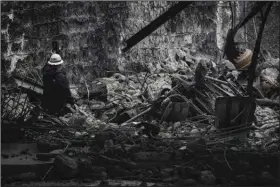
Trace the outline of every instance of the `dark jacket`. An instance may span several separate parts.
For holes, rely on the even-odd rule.
[[[69,87],[69,83],[66,76],[66,72],[63,70],[61,65],[55,66],[50,65],[46,64],[43,68],[42,70],[43,76],[43,88],[44,86],[43,94],[43,98],[42,105],[45,110],[48,114],[55,115],[62,115],[64,109],[67,103],[72,104],[74,104],[74,100],[71,96],[70,88]]]

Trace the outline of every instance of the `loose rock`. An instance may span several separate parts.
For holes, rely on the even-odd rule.
[[[200,137],[201,135],[198,129],[192,129],[190,133],[192,135],[190,136],[196,137]]]
[[[214,185],[216,182],[216,178],[211,171],[205,170],[206,171],[201,171],[201,181],[205,184],[210,185]]]
[[[43,153],[47,153],[54,150],[58,149],[62,149],[66,147],[66,146],[70,143],[63,140],[50,136],[43,136],[42,138],[41,136],[37,142],[37,147],[39,151]]]
[[[81,126],[85,123],[86,119],[86,117],[81,115],[75,114],[69,119],[69,124],[72,126]]]

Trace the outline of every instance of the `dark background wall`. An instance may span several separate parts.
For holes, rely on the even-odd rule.
[[[265,49],[269,51],[273,57],[278,58],[279,58],[280,48],[280,10],[280,3],[279,1],[275,1],[268,16],[266,24],[264,29],[262,41],[261,49]],[[258,31],[261,20],[261,14],[257,14],[254,20],[253,19],[248,22],[247,27],[247,31],[248,45],[251,49],[252,48],[254,47],[256,38],[255,29],[256,28],[257,33]],[[247,2],[248,9],[249,8],[253,7],[253,2]]]
[[[81,75],[102,76],[102,70],[113,69],[112,59],[117,58],[111,54],[116,54],[117,47],[119,42],[119,35],[121,26],[127,18],[128,15],[127,2],[118,2],[114,3],[104,2],[77,2],[1,2],[1,8],[2,14],[1,18],[2,22],[1,53],[9,69],[12,64],[17,64],[17,69],[24,67],[26,68],[25,64],[30,65],[39,71],[40,69],[50,56],[53,46],[56,42],[60,48],[60,54],[65,61],[65,65],[69,72],[69,76],[73,82],[79,81],[80,77],[74,75]]]
[[[31,77],[36,80],[40,80],[40,70],[51,54],[51,48],[57,43],[60,48],[60,53],[65,62],[65,66],[68,72],[71,83],[79,83],[85,79],[88,80],[108,75],[108,71],[118,71],[120,63],[129,65],[138,63],[145,64],[152,64],[154,67],[158,63],[174,61],[175,52],[179,48],[186,48],[193,51],[211,55],[215,58],[221,52],[217,44],[217,34],[225,34],[230,23],[229,16],[229,7],[225,6],[222,10],[223,13],[217,14],[218,2],[197,2],[183,11],[147,37],[125,54],[121,55],[120,52],[123,42],[172,6],[175,2],[150,1],[94,2],[86,1],[64,2],[36,2],[32,1],[20,2],[14,2],[1,2],[1,56],[2,70],[7,71],[16,69],[17,73]],[[216,20],[224,20],[222,24]],[[127,65],[126,70],[131,67]]]
[[[112,70],[116,70],[116,65],[120,58],[121,41],[123,42],[172,6],[176,2],[156,2],[150,1],[128,2],[82,2],[3,2],[1,5],[2,14],[1,18],[2,22],[2,47],[1,51],[4,61],[8,68],[14,68],[17,63],[16,69],[22,73],[26,73],[23,69],[29,65],[39,73],[40,69],[50,55],[53,43],[57,41],[61,49],[60,53],[66,63],[65,65],[68,70],[72,82],[75,83],[81,82],[84,76],[87,79],[106,75],[106,71]],[[215,41],[215,3],[207,3],[204,6],[188,8],[177,16],[165,24],[124,55],[125,63],[142,62],[140,63],[153,62],[151,63],[161,62],[167,58],[173,61],[174,49],[183,46],[194,48],[207,49],[207,52],[214,53]]]

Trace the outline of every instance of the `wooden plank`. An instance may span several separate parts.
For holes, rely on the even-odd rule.
[[[253,99],[249,97],[233,96],[235,97],[219,97],[216,99],[215,108],[215,114],[217,119],[216,123],[216,127],[220,129],[223,128],[227,128],[242,125],[246,126],[251,124],[250,123],[254,121],[254,114],[256,107],[256,105]]]
[[[18,87],[24,88],[24,89],[32,91],[37,93],[38,94],[43,94],[43,88],[36,86],[34,84],[21,80],[17,78],[15,78],[15,81]]]

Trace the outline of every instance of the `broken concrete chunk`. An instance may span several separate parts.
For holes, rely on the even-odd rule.
[[[257,138],[261,138],[259,139],[264,138],[264,135],[258,132],[255,132],[255,137]]]
[[[190,136],[196,137],[200,137],[201,135],[200,131],[196,128],[192,129],[190,133],[192,135]]]
[[[90,105],[90,109],[93,110],[100,110],[105,108],[105,103],[101,101],[96,101],[92,100],[91,102],[90,100],[88,104]]]
[[[201,180],[204,184],[208,185],[212,185],[216,184],[216,178],[211,171],[205,170],[206,171],[201,171]]]
[[[229,70],[234,71],[232,70],[236,70],[236,68],[233,63],[232,63],[228,60],[222,60],[221,65],[225,67]]]
[[[272,127],[273,126],[278,126],[279,123],[277,117],[277,113],[275,111],[268,107],[261,107],[257,106],[255,112],[255,114],[257,118],[258,124],[257,122],[258,127],[264,128],[263,129]]]
[[[211,126],[210,131],[216,131],[218,129],[214,126]]]
[[[237,80],[239,75],[240,75],[240,72],[239,72],[235,70],[234,69],[231,73],[233,77]]]
[[[240,150],[236,147],[231,147],[230,149],[234,151],[238,151]]]
[[[176,52],[175,56],[175,60],[179,62],[180,60],[184,60],[187,55],[187,53],[182,50],[178,49]]]
[[[78,89],[74,86],[76,85],[70,85],[70,89],[71,95],[74,99],[79,100],[80,98],[79,94],[78,93]]]
[[[127,78],[123,75],[119,73],[115,73],[113,76],[115,79],[121,82],[127,81],[126,80]]]
[[[82,84],[78,90],[78,93],[81,98],[86,99],[92,100],[92,99],[105,102],[107,101],[107,97],[108,91],[106,85],[98,81],[94,81],[91,83],[87,83],[87,85],[83,84]]]
[[[54,154],[60,155],[58,154],[63,154],[64,150],[62,149],[56,149],[58,150],[54,150],[49,153]]]
[[[85,123],[87,127],[92,128],[98,128],[101,122],[102,121],[98,120],[93,116],[89,116],[88,118],[87,116]]]
[[[273,58],[270,53],[266,50],[263,50],[263,54],[262,52],[264,60],[264,62],[263,63],[259,63],[259,66],[258,64],[257,69],[262,69],[260,70],[267,68],[274,68],[279,69],[279,58]]]
[[[264,136],[268,138],[271,137],[275,136],[275,129],[271,129],[273,128],[265,130],[263,134],[264,134]]]
[[[76,176],[78,172],[78,166],[77,162],[73,159],[67,156],[63,155],[57,155],[54,161],[54,169],[57,174],[63,178],[71,178]]]
[[[77,114],[73,114],[71,118],[69,120],[70,125],[73,126],[81,126],[85,123],[86,119],[86,117],[82,115]]]
[[[279,71],[277,69],[273,68],[267,68],[261,71],[260,80],[260,84],[262,89],[265,90],[266,90],[279,87],[278,77],[279,75]]]
[[[41,136],[37,142],[37,147],[39,151],[43,153],[47,153],[54,150],[58,149],[62,149],[66,147],[69,143],[64,140],[60,139],[50,136]]]
[[[187,149],[187,146],[183,146],[178,149],[182,151]]]
[[[172,134],[170,133],[165,133],[162,132],[158,134],[163,138],[171,138],[172,136]]]
[[[179,122],[175,122],[173,125],[174,129],[177,129],[180,125],[181,127],[181,123]]]

